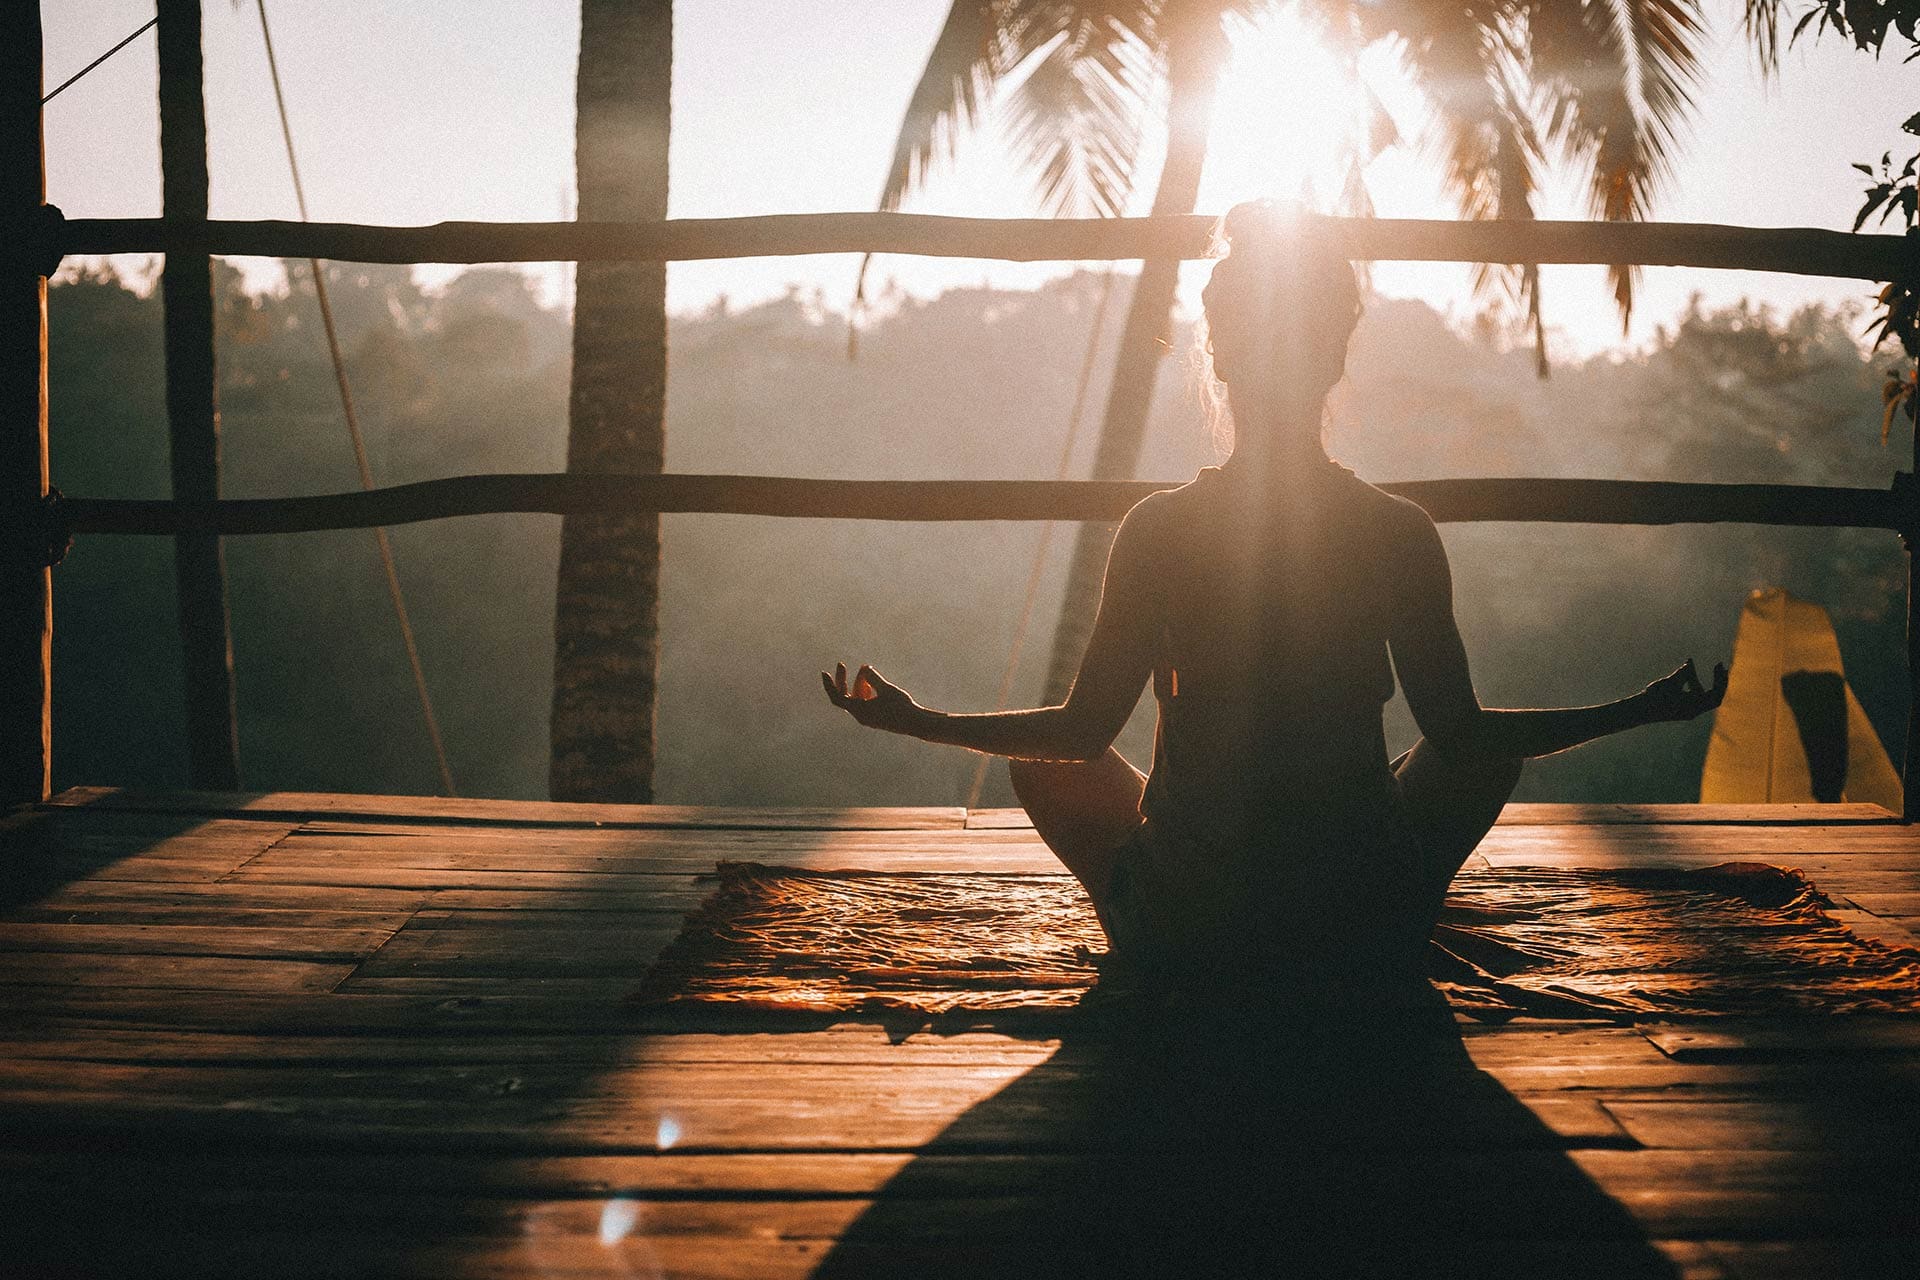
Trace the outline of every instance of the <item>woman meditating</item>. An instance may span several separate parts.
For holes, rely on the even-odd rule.
[[[863,725],[1010,758],[1014,789],[1040,837],[1087,889],[1117,960],[1147,973],[1219,983],[1256,975],[1306,998],[1365,999],[1421,976],[1423,951],[1450,880],[1494,822],[1518,780],[1523,761],[1642,724],[1690,719],[1718,705],[1727,686],[1724,666],[1704,688],[1691,663],[1616,703],[1570,709],[1490,710],[1478,704],[1454,617],[1449,562],[1432,520],[1421,507],[1371,486],[1329,459],[1321,441],[1327,393],[1343,377],[1347,346],[1362,307],[1352,266],[1317,238],[1310,221],[1264,202],[1237,206],[1222,223],[1226,249],[1203,294],[1207,354],[1234,424],[1231,458],[1177,489],[1149,495],[1126,514],[1113,543],[1096,623],[1073,688],[1062,705],[980,715],[925,709],[869,666],[822,675],[828,697]],[[1144,777],[1111,747],[1150,677],[1160,712],[1151,771]],[[1389,763],[1381,717],[1397,676],[1423,738]]]

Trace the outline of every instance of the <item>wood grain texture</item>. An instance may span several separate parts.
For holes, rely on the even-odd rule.
[[[1162,1100],[1137,1069],[1139,1046],[1089,1025],[992,1023],[938,1033],[878,1020],[717,1026],[624,1004],[649,962],[712,887],[703,874],[724,857],[802,866],[1063,875],[1016,816],[906,811],[652,811],[357,797],[142,797],[86,791],[0,823],[0,850],[41,879],[0,916],[0,1250],[25,1274],[556,1275],[1005,1274],[1049,1237],[1099,1225],[1063,1188],[1106,1185],[1115,1151],[1178,1150],[1190,1125],[1207,1147],[1282,1122],[1288,1135],[1211,1200],[1321,1194],[1261,1180],[1294,1166],[1377,1215],[1369,1233],[1333,1202],[1313,1201],[1310,1232],[1281,1233],[1304,1272],[1331,1273],[1326,1251],[1396,1274],[1745,1277],[1907,1273],[1920,1258],[1920,1023],[1898,1017],[1735,1019],[1627,1026],[1572,1021],[1460,1026],[1459,1055],[1369,1105],[1269,1086],[1241,1098],[1183,1085]],[[1515,806],[1484,847],[1492,860],[1570,866],[1672,866],[1743,858],[1801,866],[1852,915],[1896,928],[1920,895],[1920,842],[1872,811],[1799,814]],[[1270,1043],[1338,1054],[1344,1034],[1305,1022],[1269,1029]],[[1149,1173],[1137,1215],[1182,1193]],[[1211,1050],[1205,1031],[1181,1042],[1181,1059]]]

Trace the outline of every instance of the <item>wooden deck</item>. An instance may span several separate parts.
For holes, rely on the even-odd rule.
[[[699,810],[311,795],[136,795],[82,788],[0,822],[0,1134],[0,1272],[17,1276],[208,1275],[718,1276],[1135,1273],[1765,1277],[1920,1275],[1920,1019],[1842,1017],[1630,1026],[1559,1022],[1462,1025],[1460,1043],[1371,1077],[1310,1026],[1236,1077],[1197,1036],[1172,1056],[1206,1064],[1188,1072],[1099,1029],[1012,1027],[936,1035],[854,1022],[806,1029],[696,1023],[622,1005],[724,858],[809,868],[1058,874],[1019,814],[951,809]],[[1860,932],[1912,945],[1920,928],[1920,833],[1863,807],[1747,809],[1513,805],[1481,849],[1491,863],[1603,867],[1765,860],[1805,870]]]

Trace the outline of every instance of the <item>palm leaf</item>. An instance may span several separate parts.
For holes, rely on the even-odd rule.
[[[1036,62],[1008,99],[1009,141],[1036,174],[1041,207],[1051,216],[1120,216],[1131,193],[1135,161],[1156,71],[1152,54],[1128,33],[1076,24],[1076,28],[1059,36]]]
[[[937,153],[952,154],[961,133],[975,124],[994,78],[1000,33],[996,21],[998,5],[991,0],[956,0],[935,42],[926,65],[908,101],[879,202],[881,211],[896,211],[907,193],[923,181],[929,164]]]
[[[1705,30],[1697,0],[1536,0],[1526,11],[1528,68],[1541,97],[1549,139],[1571,158],[1590,164],[1589,207],[1594,216],[1609,220],[1635,220],[1647,215],[1659,187],[1670,177],[1671,159],[1692,106],[1692,92],[1700,77]],[[1619,265],[1608,268],[1624,330],[1630,318],[1638,267]]]
[[[1401,61],[1405,73],[1426,99],[1431,112],[1430,141],[1441,154],[1445,184],[1465,218],[1531,219],[1541,147],[1522,73],[1521,51],[1515,29],[1499,12],[1458,2],[1419,2],[1382,8],[1374,18],[1402,36]],[[1547,371],[1539,274],[1536,265],[1473,264],[1471,280],[1475,294],[1503,290],[1527,316],[1534,331],[1536,368],[1543,377]]]

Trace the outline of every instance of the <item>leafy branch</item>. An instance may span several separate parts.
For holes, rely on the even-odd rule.
[[[1920,361],[1920,281],[1910,279],[1889,281],[1879,294],[1880,311],[1866,332],[1875,351],[1890,338],[1899,342],[1908,360],[1888,369],[1883,390],[1882,438],[1885,443],[1897,412],[1913,422],[1920,407],[1915,361]],[[1817,37],[1827,31],[1851,40],[1857,49],[1879,56],[1891,31],[1912,45],[1904,61],[1920,60],[1920,0],[1821,0],[1795,24],[1791,39],[1798,39],[1811,25]],[[1920,226],[1920,180],[1916,180],[1920,151],[1908,157],[1897,172],[1893,167],[1891,150],[1882,154],[1878,167],[1857,162],[1852,166],[1870,181],[1852,228],[1857,233],[1877,211],[1879,226],[1897,211],[1909,236]],[[1758,19],[1769,27],[1778,10],[1779,0],[1747,0],[1749,26]],[[1903,132],[1920,137],[1920,112],[1902,122]]]

